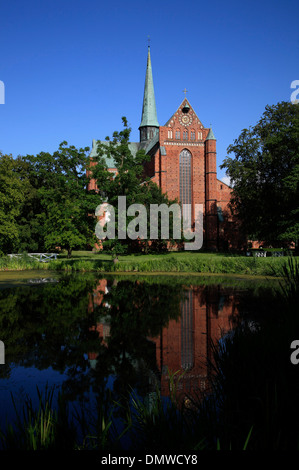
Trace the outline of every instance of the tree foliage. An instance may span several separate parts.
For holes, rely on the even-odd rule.
[[[96,205],[95,195],[87,191],[88,179],[86,171],[89,164],[89,148],[79,149],[62,142],[57,150],[53,153],[42,152],[35,156],[31,155],[15,158],[0,154],[0,252],[32,252],[50,250],[54,250],[58,247],[67,250],[69,257],[73,248],[84,248],[94,245],[96,238],[94,232],[94,220],[88,215],[94,212]]]
[[[93,200],[92,195],[88,193],[87,188],[88,179],[86,173],[89,159],[88,154],[89,148],[82,148],[78,149],[64,141],[60,144],[59,149],[52,154],[43,152],[35,156],[28,156],[24,159],[30,168],[31,184],[35,188],[37,201],[36,205],[35,218],[39,223],[40,228],[39,235],[46,250],[52,250],[59,247],[67,250],[70,257],[73,248],[80,248],[94,243],[95,239],[91,221],[88,215],[93,209]]]
[[[173,243],[172,219],[170,221],[169,240],[160,238],[161,230],[161,226],[159,225],[158,239],[154,240],[150,240],[150,231],[149,229],[150,219],[148,215],[147,219],[147,235],[141,240],[133,240],[128,237],[124,240],[117,237],[119,227],[118,222],[118,196],[126,196],[126,208],[133,204],[140,204],[144,206],[149,215],[150,204],[165,204],[168,206],[175,202],[168,199],[167,195],[162,193],[161,189],[147,177],[144,174],[144,163],[150,159],[143,149],[137,151],[135,156],[131,150],[129,138],[132,129],[128,126],[127,119],[123,117],[123,130],[114,132],[112,138],[106,137],[106,143],[98,141],[97,155],[93,160],[94,166],[90,167],[93,178],[97,181],[99,204],[107,202],[115,208],[115,218],[116,238],[113,240],[105,240],[104,247],[111,249],[118,253],[129,250],[133,251],[143,249],[147,252],[151,250],[165,250],[168,243]],[[114,161],[117,172],[114,176],[108,170],[107,162],[112,160]],[[127,231],[129,225],[139,214],[126,217],[126,227],[120,227]],[[138,226],[135,231],[138,232]]]
[[[20,162],[20,158],[15,159],[10,155],[4,155],[0,153],[0,253],[7,253],[12,252],[17,249],[22,235],[22,226],[19,221],[21,215],[30,191],[30,185],[27,177],[19,172],[18,169]]]
[[[234,212],[241,221],[244,232],[250,237],[274,243],[281,243],[293,241],[299,238],[299,106],[286,102],[282,102],[275,105],[266,107],[262,116],[255,126],[243,130],[240,135],[228,149],[228,154],[234,154],[225,159],[221,167],[226,169],[226,173],[230,178],[233,189],[233,194],[231,205]]]

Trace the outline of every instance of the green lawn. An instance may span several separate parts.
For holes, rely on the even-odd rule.
[[[165,253],[145,254],[137,254],[119,255],[118,257],[119,261],[125,262],[138,260],[142,261],[159,260],[164,259],[175,258],[179,260],[190,260],[190,258],[197,259],[226,258],[236,257],[240,257],[240,255],[234,255],[227,253],[194,252],[188,251],[183,251],[179,252],[169,252]],[[73,251],[71,259],[90,260],[95,260],[112,261],[112,255],[104,253],[95,253],[91,251]],[[67,259],[67,253],[63,253],[57,256],[60,259]]]

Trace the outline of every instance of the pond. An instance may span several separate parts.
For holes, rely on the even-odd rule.
[[[212,347],[245,316],[250,316],[263,297],[270,293],[274,281],[247,279],[239,277],[218,278],[214,276],[144,276],[126,275],[104,276],[89,273],[79,274],[23,273],[0,273],[0,339],[5,343],[5,364],[0,365],[0,428],[16,419],[12,396],[17,410],[21,409],[27,397],[38,404],[38,391],[43,393],[49,387],[54,387],[56,394],[61,390],[74,411],[77,406],[90,406],[106,400],[108,396],[119,403],[132,391],[148,403],[157,390],[166,400],[170,393],[171,378],[179,373],[179,379],[176,389],[179,402],[185,402],[193,395],[199,395],[208,389],[211,371]]]

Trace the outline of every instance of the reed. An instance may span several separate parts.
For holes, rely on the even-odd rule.
[[[23,255],[18,257],[14,257],[4,256],[0,257],[0,271],[8,271],[6,270],[12,271],[40,269],[41,267],[46,268],[45,263],[41,263],[28,256],[25,252]]]
[[[277,271],[276,267],[280,267],[283,263],[282,258],[248,258],[240,256],[219,256],[203,254],[202,256],[193,256],[190,254],[181,257],[174,255],[168,257],[162,256],[155,259],[143,261],[142,257],[132,261],[121,260],[118,264],[111,266],[111,271],[122,272],[166,272],[174,272],[178,273],[187,272],[221,274],[240,274],[251,275],[274,276]]]
[[[6,429],[0,431],[0,441],[2,450],[31,450],[35,451],[39,450],[70,449],[75,447],[76,439],[76,433],[74,425],[69,422],[69,416],[67,404],[59,394],[58,399],[58,407],[53,407],[53,401],[54,387],[50,388],[46,388],[44,396],[37,387],[37,392],[39,401],[37,407],[33,405],[32,397],[27,397],[20,411],[17,408],[14,397],[12,396],[16,417],[15,423],[7,423]]]
[[[156,273],[185,273],[189,272],[215,274],[231,274],[269,276],[273,277],[282,274],[282,268],[285,262],[285,258],[273,257],[262,258],[248,257],[241,255],[233,255],[217,253],[199,253],[185,252],[145,255],[127,255],[119,256],[119,262],[114,262],[111,256],[110,257],[106,254],[95,254],[88,252],[74,252],[74,256],[69,260],[61,255],[56,261],[52,260],[47,263],[41,263],[33,260],[25,254],[18,259],[14,258],[4,257],[0,257],[0,271],[10,270],[39,269],[45,269],[54,271],[71,272],[106,272],[117,273],[121,272]]]

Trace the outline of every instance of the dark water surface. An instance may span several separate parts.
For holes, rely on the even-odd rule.
[[[134,389],[139,396],[149,400],[158,387],[162,396],[167,397],[169,392],[170,375],[178,371],[184,372],[178,386],[178,393],[181,401],[208,388],[210,371],[208,361],[212,355],[211,343],[216,342],[246,316],[250,316],[271,292],[273,281],[238,278],[159,276],[112,276],[104,277],[87,273],[83,275],[64,275],[39,273],[0,273],[0,339],[5,343],[5,364],[0,366],[0,427],[15,418],[12,400],[12,393],[17,407],[21,408],[28,395],[36,404],[38,400],[37,388],[42,392],[48,387],[54,386],[56,391],[63,391],[69,402],[75,406],[105,399],[108,390],[114,399],[120,401],[129,390]]]

